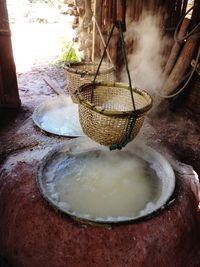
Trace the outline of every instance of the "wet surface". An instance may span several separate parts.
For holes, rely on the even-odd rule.
[[[37,173],[37,183],[43,196],[56,208],[68,214],[74,215],[80,219],[99,222],[122,222],[140,218],[148,215],[162,207],[170,198],[174,190],[175,180],[173,171],[170,165],[159,153],[140,143],[135,142],[127,146],[125,150],[121,151],[110,151],[104,147],[98,145],[86,138],[79,138],[65,144],[57,148],[46,157],[41,163]]]
[[[85,135],[82,130],[81,126],[79,122],[78,105],[74,104],[69,96],[59,96],[47,101],[43,102],[39,107],[35,109],[32,117],[35,124],[41,129],[48,133],[53,134],[60,136],[73,137],[83,136]]]

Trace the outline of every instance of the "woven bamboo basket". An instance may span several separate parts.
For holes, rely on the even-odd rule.
[[[127,132],[127,127],[132,116],[135,120],[134,128],[133,126],[129,140],[129,141],[133,140],[138,133],[143,123],[146,114],[152,105],[152,100],[149,94],[145,91],[133,88],[133,93],[136,110],[133,112],[133,104],[130,95],[129,87],[127,84],[119,83],[108,84],[106,83],[98,83],[94,84],[86,84],[81,86],[75,93],[77,100],[79,103],[79,117],[80,123],[85,134],[96,142],[106,146],[111,146],[117,144],[121,144]]]
[[[82,85],[87,83],[91,83],[93,80],[99,63],[89,62],[81,62],[79,63],[71,63],[70,65],[66,65],[65,68],[65,72],[67,80],[67,88],[71,97],[73,102],[76,103],[78,102],[74,96],[75,91]],[[101,67],[96,79],[97,82],[104,82],[113,83],[115,80],[115,70],[112,64],[106,63],[102,63]]]

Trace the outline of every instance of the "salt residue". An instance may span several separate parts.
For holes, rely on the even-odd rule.
[[[155,192],[158,191],[159,183],[159,179],[154,180],[155,184],[152,184],[152,179],[147,171],[146,164],[142,160],[137,157],[131,157],[122,152],[100,152],[93,152],[88,154],[84,154],[79,156],[72,156],[66,163],[66,167],[62,163],[64,170],[61,166],[56,173],[56,179],[52,182],[56,184],[52,187],[48,185],[47,188],[51,193],[52,199],[58,201],[58,205],[63,208],[70,207],[70,210],[85,216],[94,217],[104,217],[104,219],[111,217],[132,217],[137,215],[140,211],[144,209],[148,203],[155,200]]]
[[[16,166],[20,162],[32,163],[35,160],[40,160],[53,148],[51,147],[42,147],[38,146],[31,151],[28,149],[24,151],[19,150],[19,152],[16,152],[9,156],[6,160],[3,165],[3,170],[7,172],[11,172]]]
[[[40,127],[44,130],[51,133],[68,136],[79,136],[84,135],[79,122],[78,107],[78,105],[74,104],[70,101],[69,97],[60,96],[41,105],[36,112],[37,112],[37,120],[39,120]]]
[[[129,103],[127,103],[127,99],[125,97],[124,102],[121,96],[116,95],[118,96],[111,96],[109,100],[106,101],[102,104],[102,108],[106,110],[119,111],[129,111],[133,109],[133,105],[131,100],[131,96],[130,95],[130,99]],[[140,94],[134,93],[134,97],[136,109],[141,109],[145,107],[146,103],[145,101],[141,101],[143,100]]]
[[[38,174],[41,180],[42,190],[51,203],[59,209],[78,218],[101,222],[118,222],[136,219],[155,211],[164,205],[171,195],[174,189],[175,183],[175,178],[174,173],[170,165],[162,155],[149,147],[136,140],[128,144],[123,151],[114,151],[110,152],[106,147],[99,145],[86,137],[82,137],[73,139],[56,148],[56,150],[48,155],[45,160],[46,164],[41,164]],[[115,216],[110,215],[106,216],[98,215],[94,216],[85,210],[85,213],[73,210],[73,203],[69,202],[66,195],[68,188],[74,185],[75,190],[79,179],[87,186],[82,188],[84,192],[85,196],[82,194],[83,199],[76,193],[77,191],[73,191],[75,199],[82,206],[81,199],[88,201],[87,191],[91,191],[91,202],[93,197],[98,199],[103,202],[103,193],[100,194],[102,187],[107,186],[107,197],[115,189],[123,188],[127,188],[129,193],[130,188],[126,185],[129,184],[133,188],[132,194],[136,194],[136,198],[138,197],[134,203],[130,215],[125,215],[119,214]],[[128,197],[131,201],[134,200],[131,194],[123,196],[119,194],[118,202],[112,203],[115,213],[115,207],[119,205],[123,209],[123,202]],[[88,179],[92,176],[92,172],[98,176],[90,183]],[[110,203],[109,198],[104,202],[106,210]],[[89,174],[86,176],[82,179],[81,174]],[[95,186],[98,187],[96,192],[94,192]],[[130,181],[131,174],[134,181]],[[137,200],[141,200],[140,204],[137,203]],[[118,184],[115,184],[115,177]],[[137,195],[139,191],[140,189],[140,196]],[[104,208],[100,212],[104,212]],[[127,171],[132,173],[127,174]],[[64,193],[61,196],[60,192]],[[63,188],[61,185],[63,182]]]

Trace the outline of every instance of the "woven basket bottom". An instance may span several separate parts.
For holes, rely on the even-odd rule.
[[[65,71],[67,82],[67,89],[74,103],[77,103],[76,97],[74,95],[75,91],[81,86],[84,84],[90,83],[93,81],[98,65],[96,62],[95,64],[91,63],[86,64],[80,63],[81,64],[76,63],[78,64],[73,64],[71,69],[68,67]],[[103,82],[114,83],[115,81],[115,71],[113,67],[109,64],[103,63],[100,72],[97,76],[96,81],[99,82]]]
[[[121,87],[117,83],[113,85],[97,84],[94,89],[94,85],[85,85],[81,87],[78,94],[78,98],[80,102],[79,107],[79,119],[84,133],[93,140],[103,145],[108,146],[116,145],[123,146],[135,138],[139,131],[144,121],[145,116],[151,105],[151,98],[145,91],[137,90],[133,91],[135,107],[136,107],[136,113],[132,112],[133,108],[133,104],[131,99],[130,92],[126,87]],[[130,119],[134,119],[135,121],[132,129],[129,129]]]
[[[85,106],[80,106],[79,109],[79,117],[80,123],[82,127],[83,132],[90,138],[98,143],[102,145],[109,146],[116,144],[120,144],[123,140],[126,134],[127,126],[128,122],[127,118],[113,118],[106,116],[103,115],[99,116],[99,114],[84,107]],[[144,121],[144,116],[137,118],[133,129],[131,133],[130,141],[134,139],[140,130],[141,127]]]

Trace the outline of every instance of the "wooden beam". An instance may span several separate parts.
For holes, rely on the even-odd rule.
[[[8,16],[6,5],[6,1],[4,0],[0,0],[0,107],[8,107],[17,108],[20,106],[20,102],[17,83],[16,72],[12,49],[11,38],[9,25]]]
[[[52,88],[57,95],[66,95],[65,91],[61,89],[57,83],[49,78],[47,75],[44,75],[43,78],[43,80],[47,83],[50,88]]]
[[[174,92],[174,91],[179,85],[181,80],[190,66],[191,62],[192,59],[198,45],[198,39],[195,37],[190,37],[184,45],[184,46],[176,63],[172,71],[162,89],[162,94],[167,95],[169,95]]]

